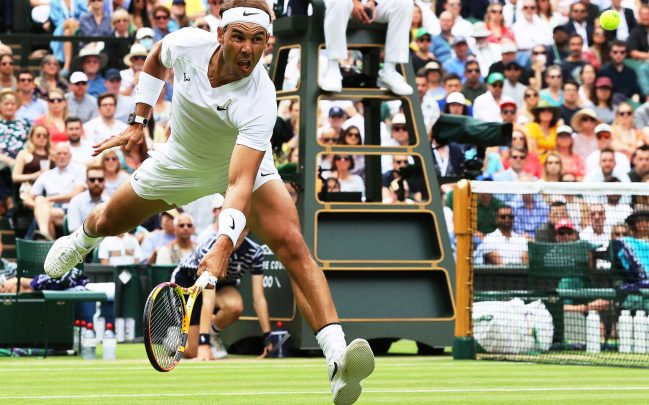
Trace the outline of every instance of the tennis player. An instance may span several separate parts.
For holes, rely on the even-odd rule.
[[[374,368],[374,356],[366,340],[357,339],[347,345],[325,277],[311,256],[301,234],[296,209],[273,164],[270,141],[277,112],[274,86],[260,61],[269,38],[271,14],[265,0],[226,0],[221,8],[221,25],[216,35],[194,28],[185,28],[168,35],[153,47],[147,58],[137,86],[135,112],[129,118],[129,128],[95,146],[95,155],[119,145],[128,151],[144,139],[143,129],[164,84],[163,78],[167,67],[175,70],[171,137],[163,148],[150,152],[150,156],[115,193],[107,203],[98,205],[76,232],[55,242],[45,261],[45,271],[49,276],[60,277],[79,262],[106,236],[117,235],[134,228],[152,215],[189,202],[203,196],[227,190],[222,212],[219,217],[219,237],[211,250],[202,259],[198,272],[208,271],[216,278],[225,277],[229,256],[246,224],[275,254],[289,272],[300,311],[312,328],[328,362],[330,383],[335,404],[353,404],[361,394],[361,381],[370,375]]]

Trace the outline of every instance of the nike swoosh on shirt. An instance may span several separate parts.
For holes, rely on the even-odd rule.
[[[217,106],[217,110],[220,111],[225,111],[227,110],[227,106],[225,107]]]
[[[270,172],[272,173],[261,173],[261,177],[265,177],[273,174],[275,173]]]

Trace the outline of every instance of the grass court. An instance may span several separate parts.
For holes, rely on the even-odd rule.
[[[332,404],[323,358],[295,358],[258,360],[251,356],[233,356],[223,361],[204,363],[185,360],[171,373],[158,373],[148,363],[143,344],[120,344],[117,362],[85,361],[77,357],[23,358],[0,358],[0,372],[3,382],[0,398],[2,404],[28,403],[67,404],[150,404],[154,403],[197,404]],[[553,365],[489,361],[455,361],[449,356],[426,357],[412,355],[417,350],[413,342],[402,341],[394,344],[388,356],[378,357],[376,370],[364,384],[364,391],[357,404],[505,403],[588,403],[607,404],[620,403],[637,404],[649,402],[649,373],[642,369]]]

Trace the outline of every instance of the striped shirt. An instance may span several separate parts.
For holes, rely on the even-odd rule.
[[[244,240],[240,247],[230,256],[227,272],[224,279],[219,279],[219,282],[233,283],[237,284],[248,269],[252,275],[258,275],[263,274],[263,251],[260,245],[248,238],[244,238]],[[195,275],[200,263],[203,258],[212,248],[217,239],[217,235],[213,235],[198,246],[198,247],[192,254],[181,260],[176,271],[180,270]]]

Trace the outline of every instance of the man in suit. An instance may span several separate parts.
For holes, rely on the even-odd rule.
[[[576,33],[580,35],[584,40],[584,49],[588,49],[592,44],[592,38],[594,27],[592,23],[587,20],[588,6],[581,2],[571,4],[569,16],[570,18],[567,24],[565,25],[566,31],[569,35]]]
[[[622,7],[621,0],[612,0],[612,4],[610,9],[615,10],[620,14],[620,23],[616,30],[605,31],[607,42],[610,42],[616,39],[622,41],[626,41],[631,31],[638,25],[632,9]]]

